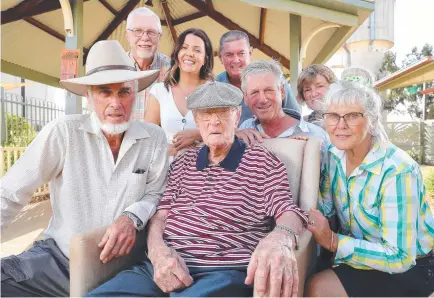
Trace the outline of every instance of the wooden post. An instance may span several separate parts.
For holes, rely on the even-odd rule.
[[[301,45],[301,16],[292,14],[289,15],[290,21],[290,38],[289,36],[290,42],[290,83],[293,94],[296,95],[297,93],[297,82],[298,76],[301,71],[300,53]]]
[[[74,36],[67,36],[65,40],[65,47],[68,49],[76,49],[80,50],[78,65],[78,76],[82,76],[84,71],[82,62],[83,56],[83,0],[70,0],[71,7],[73,18],[74,31]],[[69,92],[66,92],[65,109],[65,114],[82,114],[82,100],[81,96],[78,96]]]

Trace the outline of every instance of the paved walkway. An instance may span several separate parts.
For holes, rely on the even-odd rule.
[[[18,214],[11,224],[1,230],[1,248],[0,257],[4,257],[13,254],[18,254],[22,252],[32,245],[32,244],[42,233],[47,226],[51,215],[51,208],[50,201],[48,200],[42,202],[28,205]]]

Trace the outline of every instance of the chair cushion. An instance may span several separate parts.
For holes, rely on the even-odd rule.
[[[303,164],[304,156],[304,152],[306,141],[302,140],[298,140],[285,138],[280,138],[276,139],[266,139],[263,144],[266,148],[275,154],[284,164],[287,170],[288,179],[294,202],[299,206],[299,193],[301,181],[301,176]]]

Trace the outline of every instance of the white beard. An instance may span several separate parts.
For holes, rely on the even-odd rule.
[[[129,127],[131,122],[131,120],[128,121],[123,123],[117,124],[106,123],[102,123],[94,111],[91,116],[94,117],[97,121],[102,131],[110,135],[116,135],[124,133]]]

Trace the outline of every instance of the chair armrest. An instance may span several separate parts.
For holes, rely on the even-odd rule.
[[[295,255],[297,262],[299,279],[299,283],[298,296],[301,297],[303,296],[305,283],[306,279],[308,273],[312,271],[315,264],[317,247],[314,239],[311,232],[306,229],[302,233],[299,238],[299,249],[295,251]],[[259,297],[255,289],[253,297]],[[267,292],[265,296],[270,296]]]
[[[87,293],[103,283],[113,277],[123,269],[133,264],[134,258],[140,251],[143,256],[145,253],[143,246],[145,238],[145,232],[137,233],[136,244],[131,253],[127,256],[112,260],[106,264],[101,263],[99,256],[102,250],[98,245],[108,227],[103,227],[92,230],[89,232],[76,234],[71,240],[70,247],[70,297],[82,297]]]

